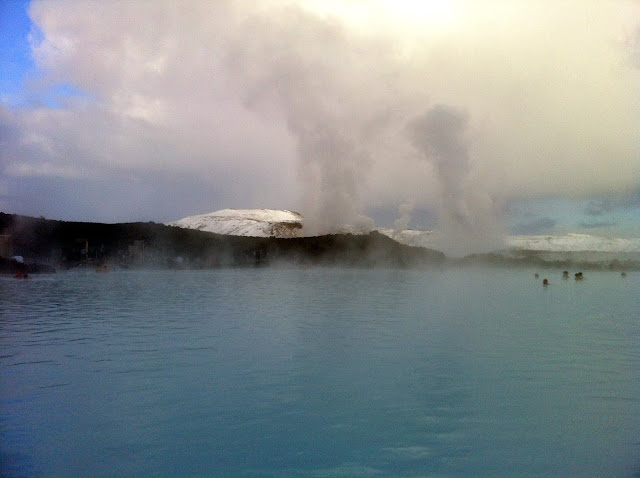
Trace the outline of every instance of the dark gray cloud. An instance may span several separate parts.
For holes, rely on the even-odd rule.
[[[640,191],[626,195],[613,199],[602,199],[590,201],[587,205],[584,212],[588,216],[597,217],[609,214],[613,212],[636,209],[640,207]]]
[[[587,229],[604,228],[609,228],[617,226],[617,223],[613,221],[588,222],[584,222],[584,221],[579,223],[580,227]]]
[[[585,214],[589,216],[601,216],[609,213],[614,210],[618,207],[613,201],[609,200],[602,200],[598,201],[590,201],[585,209]]]
[[[533,220],[529,222],[517,224],[510,229],[513,234],[519,234],[528,235],[541,234],[550,232],[557,224],[557,220],[549,217],[544,217]]]
[[[278,182],[269,183],[271,178],[260,177],[260,171],[256,171],[256,177],[245,175],[245,181],[237,181],[234,171],[203,176],[194,171],[163,171],[104,168],[87,176],[47,176],[26,174],[13,178],[6,183],[2,200],[5,205],[4,211],[33,216],[43,215],[54,219],[114,222],[127,221],[149,221],[164,222],[178,219],[194,214],[211,212],[211,203],[223,208],[256,208],[265,203],[255,199],[254,183],[259,182],[267,189],[277,189]],[[274,202],[276,208],[286,208],[290,202]]]

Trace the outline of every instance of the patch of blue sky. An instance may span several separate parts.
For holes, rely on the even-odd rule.
[[[48,107],[54,109],[64,108],[65,104],[72,99],[86,99],[90,100],[94,97],[86,92],[70,84],[59,84],[50,87],[45,90],[39,92],[36,101],[46,105]]]
[[[21,95],[26,77],[35,72],[35,67],[28,38],[32,28],[32,24],[28,14],[29,0],[2,0],[0,4],[0,102],[7,104],[21,103]]]
[[[37,38],[41,33],[32,23],[28,13],[30,0],[0,0],[0,103],[12,107],[37,107],[46,106],[50,108],[60,108],[64,106],[65,102],[73,98],[91,99],[90,95],[71,84],[57,84],[45,87],[40,86],[34,87],[42,73],[38,69],[34,61],[29,40],[30,36]]]

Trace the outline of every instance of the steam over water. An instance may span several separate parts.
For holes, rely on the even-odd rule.
[[[332,269],[245,269],[202,271],[154,271],[72,272],[23,280],[0,278],[0,473],[4,476],[139,476],[143,475],[308,476],[467,476],[471,475],[636,476],[640,468],[640,273],[586,272],[584,281],[562,280],[560,271],[543,271],[536,281],[533,270],[453,268],[427,271]],[[543,289],[544,276],[552,283]]]

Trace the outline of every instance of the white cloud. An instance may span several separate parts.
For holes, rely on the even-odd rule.
[[[411,2],[211,1],[177,3],[173,1],[34,1],[29,13],[42,34],[32,36],[34,56],[44,76],[32,82],[33,89],[68,83],[89,94],[88,98],[67,101],[61,109],[15,109],[1,118],[11,131],[0,158],[4,175],[36,174],[69,176],[72,171],[128,170],[194,174],[213,186],[220,177],[227,178],[226,204],[211,204],[211,211],[240,199],[239,207],[285,207],[301,211],[324,227],[359,216],[367,206],[396,207],[409,201],[419,207],[436,207],[444,186],[433,164],[413,146],[408,126],[437,103],[468,112],[468,166],[461,184],[483,197],[496,200],[626,194],[640,188],[640,88],[640,70],[633,65],[640,7],[636,2],[577,1],[573,2],[424,2],[412,9]],[[232,194],[234,182],[243,194]]]

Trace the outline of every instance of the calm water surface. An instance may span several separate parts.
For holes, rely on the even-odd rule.
[[[456,268],[427,271],[316,269],[247,269],[200,271],[77,271],[23,280],[0,277],[0,474],[11,476],[202,476],[639,476],[640,461],[640,273],[588,272],[582,282],[561,279],[561,271],[547,271],[536,281],[533,270]],[[551,286],[542,288],[542,277],[550,278]]]

